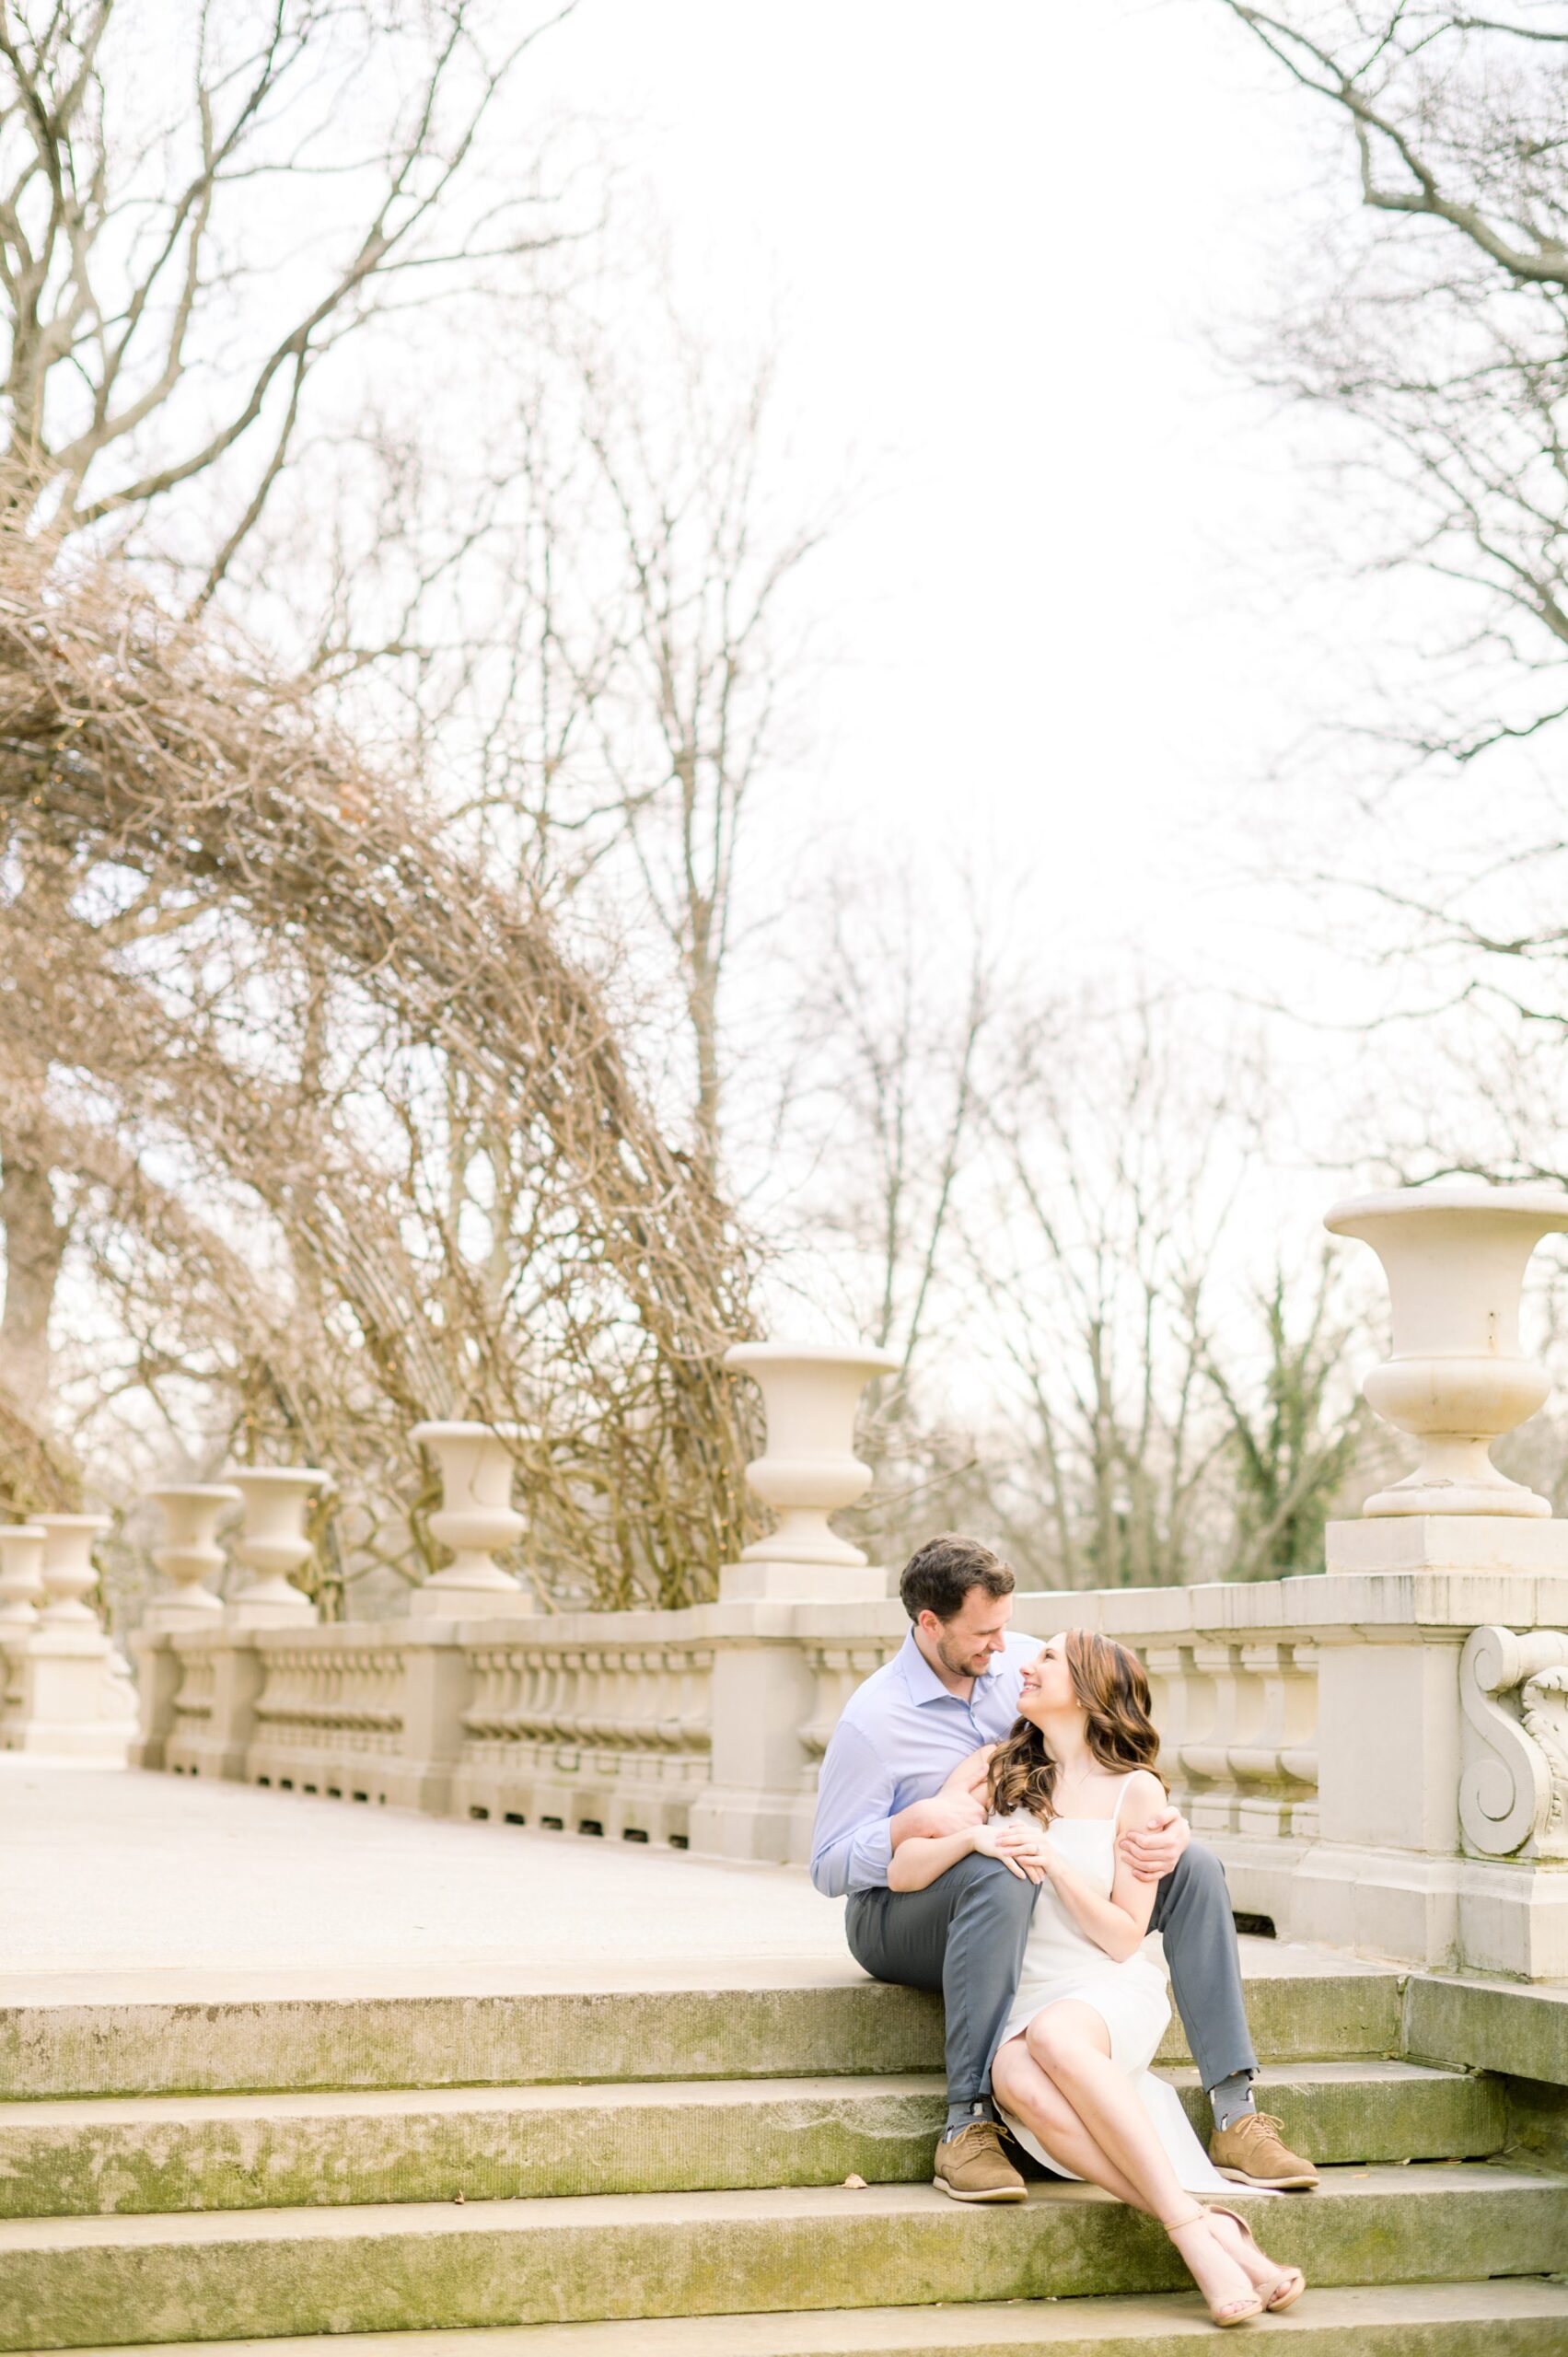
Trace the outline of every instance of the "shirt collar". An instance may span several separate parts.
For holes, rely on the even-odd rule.
[[[914,1701],[921,1705],[941,1699],[961,1701],[936,1675],[916,1643],[912,1626],[899,1657],[906,1685]],[[976,1680],[977,1686],[983,1680],[994,1677],[1007,1657],[1005,1653],[991,1656],[984,1670]]]

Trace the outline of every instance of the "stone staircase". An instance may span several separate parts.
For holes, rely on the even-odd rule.
[[[528,2357],[811,2357],[1042,2350],[1159,2357],[1213,2331],[1162,2235],[1087,2189],[1039,2182],[1027,2205],[981,2212],[951,2204],[929,2186],[932,2142],[942,2116],[939,2008],[917,1993],[846,1981],[832,1985],[178,2003],[17,2004],[0,2010],[0,2351],[255,2342],[319,2357],[322,2335],[406,2356]],[[1265,2201],[1270,2248],[1307,2269],[1313,2289],[1295,2312],[1249,2328],[1341,2357],[1566,2357],[1568,2198],[1562,2108],[1540,2083],[1568,2078],[1568,1992],[1486,1990],[1377,1969],[1324,1967],[1251,1980],[1249,1998],[1271,2107],[1327,2165],[1318,2195]],[[1174,2039],[1165,2059],[1200,2122],[1203,2097]]]

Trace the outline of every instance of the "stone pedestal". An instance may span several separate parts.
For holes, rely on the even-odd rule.
[[[26,1641],[20,1668],[20,1707],[0,1737],[7,1749],[121,1765],[126,1762],[136,1728],[122,1715],[122,1683],[109,1639],[94,1627],[45,1627]]]
[[[472,1680],[470,1662],[457,1631],[424,1623],[410,1631],[410,1642],[404,1655],[403,1721],[398,1758],[389,1767],[386,1782],[389,1798],[398,1805],[442,1814],[448,1806],[464,1739],[463,1713],[470,1696]]]
[[[695,1852],[736,1860],[782,1863],[799,1855],[797,1823],[807,1761],[801,1736],[814,1715],[816,1685],[807,1655],[798,1639],[796,1612],[777,1603],[718,1608],[712,1620],[722,1639],[714,1646],[711,1697],[711,1781],[691,1807],[689,1842]]]
[[[1500,1602],[1511,1597],[1516,1610],[1527,1593],[1523,1582],[1539,1579],[1568,1581],[1568,1521],[1471,1514],[1434,1514],[1330,1522],[1327,1527],[1325,1562],[1329,1574],[1382,1576],[1421,1573],[1500,1575],[1512,1584],[1498,1593]],[[1529,1608],[1535,1607],[1534,1587],[1527,1591]],[[1568,1585],[1564,1585],[1563,1602],[1568,1605]]]

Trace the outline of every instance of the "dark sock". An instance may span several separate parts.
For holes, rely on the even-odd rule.
[[[1248,2071],[1233,2074],[1218,2083],[1209,2093],[1216,2128],[1223,2132],[1237,2120],[1256,2109],[1252,2088],[1252,2074]]]
[[[941,2141],[945,2141],[978,2120],[996,2121],[996,2115],[993,2104],[989,2098],[983,2097],[965,2103],[948,2104],[947,2123]]]

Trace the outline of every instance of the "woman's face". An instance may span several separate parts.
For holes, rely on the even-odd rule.
[[[1053,1636],[1023,1668],[1018,1708],[1021,1715],[1037,1724],[1074,1711],[1081,1714],[1067,1658],[1065,1633]]]

